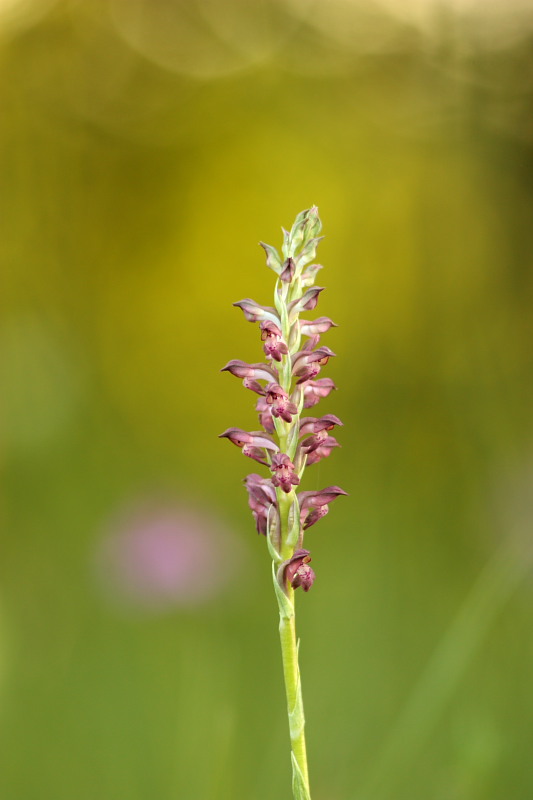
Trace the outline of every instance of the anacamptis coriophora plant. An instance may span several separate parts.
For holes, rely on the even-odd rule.
[[[310,794],[304,730],[304,717],[295,626],[294,590],[300,586],[307,593],[315,579],[309,550],[304,547],[304,533],[328,513],[330,502],[345,492],[336,485],[321,490],[297,492],[306,468],[328,456],[338,444],[331,431],[342,423],[334,414],[301,417],[303,410],[312,408],[336,387],[331,379],[317,376],[334,354],[329,347],[319,344],[321,335],[335,325],[328,317],[320,317],[312,321],[300,318],[300,313],[314,311],[323,288],[314,285],[320,265],[313,263],[322,227],[317,208],[313,206],[298,215],[290,232],[284,230],[283,259],[274,247],[261,243],[266,253],[266,263],[277,275],[274,296],[274,307],[262,306],[249,298],[233,304],[241,308],[247,320],[259,324],[265,357],[265,362],[249,364],[239,360],[232,360],[222,369],[242,379],[245,387],[259,395],[256,406],[263,430],[248,432],[238,428],[228,428],[221,436],[241,448],[243,453],[268,469],[269,478],[252,472],[245,480],[249,501],[258,532],[266,536],[268,548],[273,561],[273,580],[280,613],[280,634],[292,753],[294,800],[310,800]]]

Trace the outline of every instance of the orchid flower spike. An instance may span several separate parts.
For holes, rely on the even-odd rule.
[[[241,379],[245,387],[258,395],[255,401],[262,431],[250,431],[231,426],[220,435],[241,449],[242,453],[267,468],[264,476],[252,472],[244,479],[257,532],[265,536],[273,564],[274,586],[280,610],[280,633],[284,657],[297,664],[297,649],[294,628],[294,592],[298,587],[308,593],[315,580],[315,574],[309,565],[311,553],[303,547],[306,531],[326,515],[333,500],[347,492],[337,486],[296,492],[304,482],[306,467],[328,457],[339,445],[331,432],[344,423],[332,412],[321,416],[302,416],[303,410],[312,408],[337,388],[331,378],[317,376],[335,354],[328,346],[320,343],[320,338],[337,325],[328,317],[308,318],[322,299],[323,288],[314,284],[322,265],[314,263],[322,225],[316,205],[298,214],[290,231],[283,230],[284,241],[280,252],[271,245],[260,243],[265,252],[267,267],[276,274],[273,305],[261,305],[249,298],[234,303],[249,322],[258,323],[265,361],[250,364],[241,360],[231,360],[221,369]],[[298,670],[285,674],[290,705],[294,798],[310,798],[303,740],[303,710],[299,685],[289,683],[298,680]]]
[[[305,491],[296,496],[295,490],[304,480],[305,467],[328,457],[339,444],[332,434],[334,428],[342,425],[341,420],[332,413],[317,417],[302,417],[302,410],[312,408],[336,388],[330,377],[316,377],[335,354],[328,346],[319,343],[320,336],[337,326],[329,317],[320,316],[315,319],[301,318],[299,314],[315,310],[324,288],[313,284],[322,265],[314,263],[322,225],[315,206],[297,216],[291,231],[284,231],[284,242],[281,252],[269,244],[261,243],[266,255],[267,265],[277,276],[273,305],[262,305],[248,297],[233,304],[242,310],[247,320],[258,323],[266,361],[251,364],[234,358],[221,369],[241,379],[244,386],[257,394],[256,407],[263,432],[250,432],[231,427],[219,435],[239,447],[245,455],[269,468],[271,474],[260,481],[255,473],[247,477],[246,484],[257,529],[267,535],[266,507],[278,523],[275,527],[281,531],[279,559],[289,560],[302,545],[304,532],[329,512],[329,502],[344,491],[335,487],[319,492]]]

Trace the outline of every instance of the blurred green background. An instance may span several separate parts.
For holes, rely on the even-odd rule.
[[[308,471],[305,489],[338,484],[349,492],[308,535],[318,582],[298,604],[313,800],[530,800],[533,795],[532,513],[533,9],[530,3],[267,0],[0,0],[0,432],[1,441],[0,730],[0,797],[4,800],[271,800],[290,797],[290,766],[274,597],[265,542],[256,536],[241,479],[256,467],[215,437],[228,426],[255,427],[254,397],[220,369],[229,359],[261,360],[259,333],[230,303],[248,296],[269,305],[274,284],[257,241],[280,245],[280,225],[290,226],[297,212],[316,202],[324,223],[319,284],[327,286],[317,310],[340,324],[323,340],[339,354],[324,371],[340,388],[318,408],[342,417],[341,450]]]

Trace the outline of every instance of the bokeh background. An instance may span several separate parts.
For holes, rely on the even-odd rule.
[[[340,324],[324,341],[338,353],[325,370],[340,387],[319,408],[343,418],[342,449],[309,470],[304,489],[339,484],[349,492],[308,535],[318,582],[298,604],[313,800],[530,800],[533,795],[532,373],[533,157],[533,5],[525,0],[326,0],[0,0],[0,406],[1,410],[0,793],[2,800],[268,800],[290,797],[290,768],[275,605],[265,542],[256,536],[241,480],[255,466],[215,437],[228,426],[256,427],[252,395],[219,370],[230,358],[261,360],[258,332],[231,303],[247,295],[269,305],[274,282],[257,241],[275,244],[300,210],[316,203],[324,221],[320,282],[327,287],[317,310]]]

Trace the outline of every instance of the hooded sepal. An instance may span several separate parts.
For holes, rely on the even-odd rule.
[[[329,317],[322,316],[313,321],[305,320],[301,319],[299,322],[302,335],[307,336],[312,336],[325,333],[332,327],[338,327]]]
[[[304,436],[309,433],[312,434],[301,442],[301,450],[309,456],[321,447],[328,447],[325,442],[329,441],[329,449],[321,454],[321,458],[330,454],[332,447],[339,445],[333,437],[329,435],[329,431],[333,430],[335,426],[342,426],[343,424],[338,417],[332,414],[329,414],[319,418],[310,417],[301,419],[300,430],[300,436]],[[310,463],[315,463],[317,459],[312,459]]]
[[[292,324],[296,319],[299,313],[304,310],[313,310],[317,305],[319,296],[325,287],[316,287],[314,286],[307,289],[301,297],[291,302],[289,306],[289,322]]]
[[[319,374],[321,367],[327,363],[330,357],[337,355],[327,346],[322,346],[313,351],[303,350],[295,354],[292,358],[292,363],[293,375],[298,378],[297,384],[300,384],[313,378]]]
[[[243,455],[251,458],[268,467],[269,463],[266,459],[266,450],[277,452],[279,448],[265,432],[247,432],[238,428],[230,428],[218,436],[221,438],[226,438],[238,447],[242,449]]]
[[[274,367],[263,363],[259,363],[249,364],[241,360],[235,359],[228,362],[221,370],[230,372],[230,374],[240,378],[249,378],[255,380],[263,380],[270,382],[278,378],[277,371]]]
[[[324,430],[328,431],[333,429],[336,426],[343,426],[342,422],[335,414],[327,414],[319,418],[313,417],[305,417],[300,420],[300,436],[308,434],[315,434]]]
[[[298,496],[300,507],[300,515],[303,528],[305,530],[313,525],[329,512],[329,504],[340,495],[347,495],[347,493],[338,486],[331,486],[319,491],[309,491],[300,493]]]
[[[275,309],[273,307],[261,306],[253,300],[249,298],[246,298],[233,304],[234,307],[239,307],[243,312],[247,320],[254,323],[260,321],[269,320],[279,325],[280,321]]]

